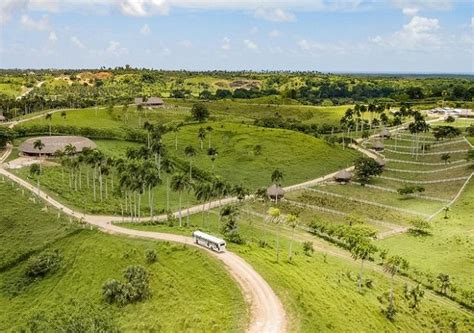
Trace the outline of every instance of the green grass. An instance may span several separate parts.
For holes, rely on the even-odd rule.
[[[84,230],[62,218],[58,222],[55,212],[43,213],[40,204],[33,204],[6,185],[0,182],[0,197],[2,201],[2,213],[0,227],[0,237],[2,265],[6,258],[16,259],[14,266],[0,271],[0,331],[19,331],[27,326],[28,320],[42,312],[52,316],[59,312],[64,317],[77,315],[77,307],[70,308],[64,313],[65,304],[72,300],[79,304],[90,304],[95,307],[95,315],[102,315],[111,319],[123,331],[203,332],[209,330],[221,332],[239,332],[244,330],[247,320],[246,307],[241,293],[220,262],[202,251],[168,243],[133,239],[107,235],[94,230]],[[122,279],[122,272],[128,265],[143,265],[150,273],[151,298],[142,302],[122,307],[106,304],[101,297],[101,285],[110,278]],[[27,254],[34,250],[40,253],[44,249],[58,249],[63,257],[62,265],[59,270],[29,284],[20,284],[25,267]],[[144,253],[149,248],[156,249],[159,260],[153,264],[146,264]]]
[[[199,128],[209,126],[213,128],[211,136],[211,145],[218,149],[218,156],[215,162],[215,173],[235,184],[241,183],[251,188],[256,188],[260,186],[268,186],[271,180],[270,176],[274,169],[280,169],[284,174],[283,184],[287,185],[313,179],[351,165],[358,154],[352,150],[329,145],[322,140],[307,135],[286,130],[261,128],[248,125],[212,122],[186,126],[182,128],[178,135],[178,152],[173,149],[175,135],[171,133],[164,135],[164,143],[169,147],[169,152],[185,160],[184,149],[187,145],[192,145],[197,150],[197,154],[193,159],[193,165],[205,170],[211,171],[212,163],[207,154],[208,136],[204,142],[204,149],[200,150],[200,142],[197,136]],[[256,145],[261,145],[261,153],[257,154],[255,150]]]
[[[318,245],[322,242],[307,233],[296,232],[294,246],[294,259],[292,263],[287,262],[290,230],[282,229],[280,240],[281,250],[281,260],[277,264],[275,258],[275,226],[270,223],[264,225],[261,219],[242,213],[239,223],[239,230],[248,243],[243,245],[228,244],[228,248],[240,255],[251,264],[270,284],[282,301],[289,316],[291,332],[317,332],[321,331],[344,332],[352,331],[356,328],[362,332],[391,331],[415,331],[448,330],[450,320],[456,320],[460,331],[466,330],[472,323],[472,318],[467,314],[459,311],[457,307],[450,304],[443,304],[429,295],[425,297],[419,311],[410,310],[403,295],[403,284],[399,279],[396,283],[395,295],[399,312],[393,322],[386,319],[380,310],[383,306],[377,298],[389,290],[389,278],[367,267],[364,272],[364,278],[373,280],[373,288],[364,288],[362,295],[357,292],[357,275],[360,265],[349,259],[341,259],[328,254],[316,253],[310,257],[303,254],[301,241],[311,240]],[[206,227],[202,228],[202,217],[200,213],[191,218],[193,226],[189,228],[176,228],[159,225],[125,225],[136,229],[189,234],[197,228],[218,234],[218,223],[216,213],[210,213],[209,220],[205,214]],[[270,247],[262,248],[257,245],[259,240],[267,240]]]
[[[471,181],[460,198],[451,209],[449,220],[442,217],[444,213],[440,213],[433,221],[431,235],[423,237],[418,237],[408,234],[403,234],[382,240],[377,243],[386,248],[392,253],[401,255],[407,259],[411,265],[435,276],[439,273],[443,273],[450,274],[455,284],[464,289],[473,290],[474,286],[472,278],[472,271],[474,263],[474,244],[472,236],[474,224],[474,183]]]

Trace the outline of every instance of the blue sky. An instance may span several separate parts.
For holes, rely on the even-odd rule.
[[[0,68],[89,68],[122,66],[126,64],[138,67],[169,69],[209,70],[215,69],[234,70],[318,70],[328,72],[425,72],[474,73],[474,12],[472,1],[436,0],[294,0],[290,1],[268,0],[116,0],[1,0],[0,6],[1,15]]]

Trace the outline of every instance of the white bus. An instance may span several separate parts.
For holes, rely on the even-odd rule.
[[[193,237],[194,242],[199,245],[204,246],[214,251],[219,252],[224,252],[226,247],[226,242],[223,240],[214,236],[205,233],[200,231],[194,231],[192,235]]]

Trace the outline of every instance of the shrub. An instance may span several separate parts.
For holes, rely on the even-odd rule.
[[[303,242],[303,251],[305,255],[310,256],[314,253],[314,249],[313,244],[311,241],[305,241],[307,242]]]
[[[46,252],[36,257],[31,258],[28,263],[25,272],[25,276],[32,278],[40,278],[45,276],[49,273],[51,273],[58,269],[60,265],[62,260],[62,256],[58,250],[53,250],[55,251]]]
[[[123,276],[126,281],[125,284],[115,279],[111,279],[105,282],[102,287],[102,294],[106,302],[112,304],[114,303],[123,306],[127,304],[144,300],[150,296],[149,283],[149,275],[147,270],[141,266],[130,266],[123,272]]]
[[[147,249],[145,252],[146,261],[149,263],[153,263],[156,262],[157,258],[157,254],[156,250],[152,249]]]

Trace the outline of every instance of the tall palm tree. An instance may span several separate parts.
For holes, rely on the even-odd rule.
[[[39,151],[39,156],[41,159],[41,152],[45,146],[45,144],[39,139],[38,139],[33,142],[33,147],[34,149]],[[41,172],[41,164],[39,164],[40,170]]]
[[[205,182],[196,183],[194,186],[194,192],[196,199],[202,203],[202,226],[204,229],[205,223],[205,217],[204,213],[205,209],[205,202],[209,200],[212,194],[212,184],[209,182],[205,181]]]
[[[156,140],[155,137],[152,140],[151,148],[150,149],[153,154],[154,153],[156,166],[158,170],[158,174],[161,178],[161,163],[162,157],[165,153],[165,146],[161,140],[160,136],[160,140]]]
[[[47,113],[45,116],[45,118],[48,122],[49,120],[49,136],[51,136],[51,131],[52,133],[51,129],[52,115],[51,113]]]
[[[192,158],[196,155],[196,151],[193,146],[189,145],[187,146],[186,146],[184,151],[185,155],[189,160],[189,166],[190,164],[189,173],[189,177],[192,182]]]
[[[157,170],[152,164],[148,163],[144,163],[143,168],[143,173],[144,185],[148,190],[148,199],[150,211],[150,217],[153,222],[154,220],[154,193],[153,189],[162,182],[160,178]]]
[[[211,148],[211,136],[213,129],[211,126],[207,126],[206,130],[208,134],[208,148]]]
[[[296,215],[292,214],[288,214],[285,218],[287,224],[291,227],[292,231],[291,236],[289,247],[289,255],[288,259],[291,263],[293,254],[292,252],[292,248],[294,237],[294,232],[298,225],[298,218]]]
[[[178,148],[178,134],[181,128],[180,125],[177,125],[173,127],[172,130],[175,135],[175,149],[177,152]]]
[[[40,181],[41,169],[38,163],[33,163],[35,164],[31,164],[29,171],[30,175],[37,178],[37,194],[39,197],[40,193]]]
[[[209,149],[208,147],[207,153],[210,158],[212,163],[212,167],[211,171],[214,172],[214,163],[218,155],[218,152],[216,148],[214,148],[210,147]]]
[[[370,242],[368,239],[360,239],[357,243],[356,245],[351,248],[351,254],[354,260],[356,260],[360,259],[361,261],[360,272],[358,282],[358,287],[360,293],[362,290],[363,268],[363,265],[364,261],[369,259],[371,255],[377,251],[376,247],[372,244]]]
[[[198,133],[198,137],[200,141],[200,148],[202,151],[203,147],[203,142],[206,137],[206,132],[205,128],[201,127],[200,126]]]
[[[153,132],[154,125],[147,121],[146,120],[143,127],[147,132],[147,147],[150,148],[150,137],[152,130]]]
[[[174,169],[174,165],[171,160],[167,159],[163,159],[161,167],[162,169],[166,174],[166,210],[168,213],[169,209],[170,193],[169,175],[173,173],[175,168]]]
[[[179,202],[178,206],[179,210],[179,225],[181,228],[182,224],[182,196],[183,192],[187,189],[190,183],[190,181],[188,177],[183,173],[177,173],[172,176],[170,185],[172,190],[179,193]]]
[[[267,213],[270,217],[272,222],[276,225],[277,229],[276,246],[276,261],[278,264],[279,260],[280,245],[279,243],[280,225],[282,221],[281,220],[281,214],[280,209],[279,209],[275,207],[270,207]]]
[[[399,256],[393,256],[388,258],[384,264],[384,270],[390,274],[391,276],[391,284],[389,300],[390,302],[390,307],[393,308],[394,306],[393,298],[394,277],[401,269],[406,270],[408,267],[408,262],[403,258]]]

